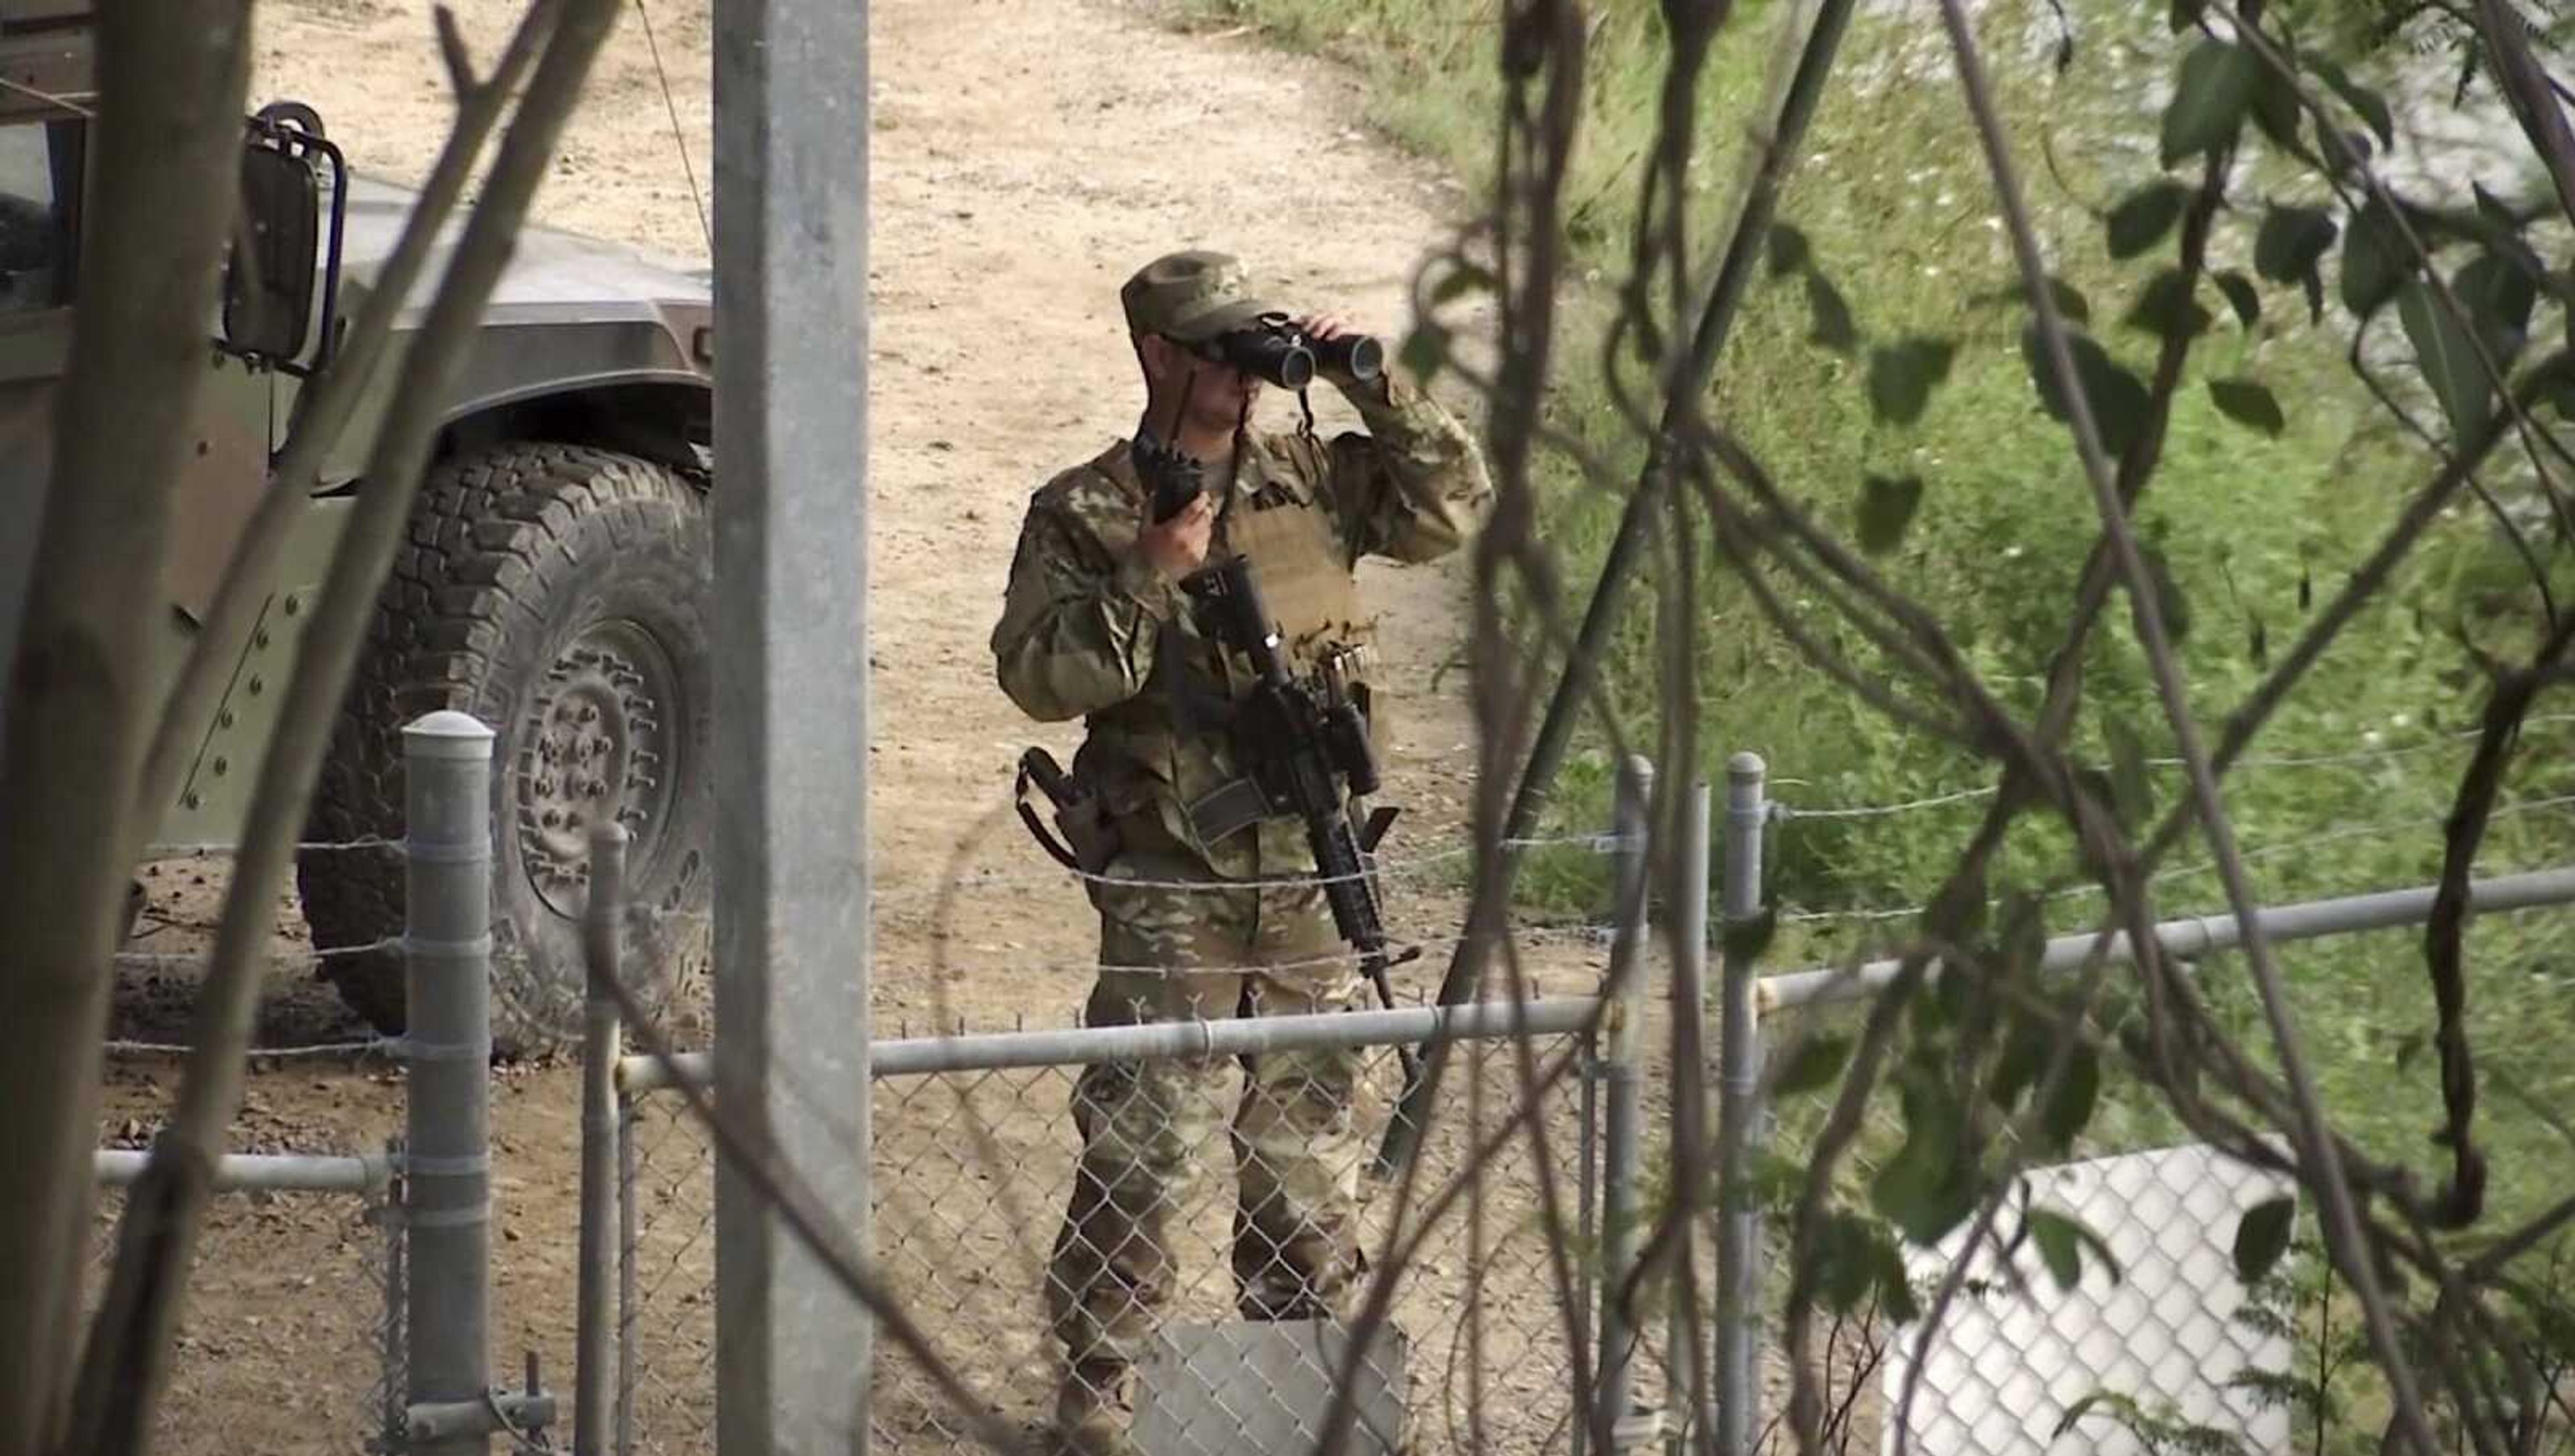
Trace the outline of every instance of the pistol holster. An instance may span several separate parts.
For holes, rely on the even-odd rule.
[[[1118,853],[1122,842],[1114,819],[1100,796],[1073,780],[1043,747],[1032,747],[1024,751],[1015,789],[1018,813],[1042,848],[1068,868],[1087,875],[1101,874]],[[1048,832],[1025,796],[1033,780],[1053,806],[1053,819],[1061,840]]]

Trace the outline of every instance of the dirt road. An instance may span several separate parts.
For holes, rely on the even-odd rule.
[[[878,0],[874,7],[871,453],[872,837],[876,870],[878,1031],[1068,1023],[1087,985],[1093,923],[1086,900],[1002,810],[1023,745],[1072,746],[1073,728],[1029,724],[993,685],[986,647],[1025,499],[1044,479],[1130,428],[1141,399],[1114,297],[1119,279],[1149,256],[1182,245],[1237,250],[1296,297],[1339,310],[1392,339],[1403,331],[1408,275],[1462,194],[1356,130],[1359,102],[1347,78],[1233,35],[1184,35],[1126,0]],[[333,1206],[285,1199],[225,1202],[210,1233],[178,1394],[189,1418],[168,1444],[180,1451],[343,1449],[367,1399],[370,1301],[359,1287],[373,1238]],[[656,0],[628,12],[537,207],[539,218],[704,263],[710,130],[708,0]],[[253,98],[311,101],[361,170],[416,181],[432,160],[451,111],[426,0],[265,0]],[[496,1079],[496,1370],[537,1349],[555,1384],[569,1383],[578,1124],[573,1070],[538,1065]],[[1367,567],[1363,587],[1384,610],[1400,709],[1387,799],[1407,805],[1395,854],[1454,848],[1472,755],[1457,672],[1428,686],[1456,642],[1454,561],[1435,568]],[[261,1068],[236,1135],[243,1147],[372,1150],[401,1123],[400,1083],[380,1068],[307,1061]],[[105,1134],[131,1144],[148,1135],[175,1080],[164,1063],[118,1065]],[[177,920],[158,948],[182,949],[215,911],[220,868],[181,864],[155,878],[157,906]],[[124,1034],[184,1033],[185,978],[167,978],[120,995]],[[272,1033],[311,1032],[338,1012],[283,959],[265,1020]],[[1433,936],[1455,922],[1434,875],[1399,877],[1398,926]],[[464,35],[488,62],[521,7],[503,0],[456,0]],[[953,856],[968,888],[934,975],[932,899]],[[1321,429],[1349,420],[1336,400],[1315,399]],[[282,948],[301,935],[291,902],[279,910]],[[1415,987],[1436,981],[1436,953],[1406,973]],[[1591,957],[1577,951],[1556,968],[1578,979]]]
[[[1115,299],[1118,282],[1148,256],[1183,245],[1238,251],[1293,296],[1344,310],[1391,340],[1404,328],[1409,272],[1441,238],[1456,189],[1359,133],[1357,99],[1345,77],[1260,49],[1256,37],[1179,35],[1142,7],[1109,0],[892,0],[873,10],[871,631],[875,728],[870,811],[884,940],[878,1009],[895,1023],[1008,1009],[1036,1021],[1070,1015],[1082,978],[1072,967],[1034,989],[1021,974],[992,1002],[977,968],[1081,960],[1084,902],[1010,819],[998,821],[960,867],[979,878],[1036,881],[975,897],[944,1009],[903,963],[921,954],[928,895],[968,828],[1006,798],[1018,751],[1032,741],[1069,749],[1072,732],[1029,723],[994,686],[986,644],[1027,495],[1052,472],[1087,457],[1132,425],[1141,397]],[[709,255],[697,199],[711,203],[708,0],[653,0],[627,14],[537,207],[544,221],[622,239],[702,266]],[[267,7],[257,91],[310,100],[361,166],[407,180],[426,171],[450,111],[425,5],[371,0],[288,0]],[[1469,740],[1450,675],[1442,704],[1406,685],[1393,800],[1414,806],[1400,839],[1424,847],[1446,819],[1437,765]],[[1450,564],[1434,569],[1370,568],[1367,591],[1387,612],[1398,685],[1422,684],[1455,640]],[[467,0],[456,9],[478,56],[494,55],[520,7],[502,0]],[[1316,397],[1319,429],[1349,419],[1337,401]],[[1292,420],[1292,400],[1272,399],[1269,424]]]

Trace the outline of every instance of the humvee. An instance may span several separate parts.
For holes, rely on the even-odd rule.
[[[488,306],[419,493],[407,541],[377,602],[298,851],[295,882],[327,978],[358,1013],[389,1033],[403,1027],[402,958],[380,945],[401,933],[404,869],[398,854],[360,846],[403,837],[402,725],[438,708],[472,713],[497,732],[493,778],[495,1038],[529,1048],[579,1035],[588,833],[608,815],[631,828],[629,964],[648,999],[664,999],[704,964],[710,895],[711,278],[600,240],[530,226]],[[160,683],[174,681],[307,394],[330,371],[352,315],[378,305],[374,286],[415,201],[407,190],[362,176],[312,108],[286,101],[244,119],[242,204],[260,266],[229,269],[222,319],[213,321],[152,643]],[[49,459],[47,402],[63,376],[76,300],[91,81],[86,0],[0,0],[0,419],[20,422],[0,465],[0,662],[13,656]],[[366,403],[336,442],[254,622],[238,640],[210,644],[229,666],[228,685],[205,722],[187,725],[194,755],[175,800],[157,807],[156,844],[227,846],[240,834],[294,660],[399,375],[402,342],[423,320],[438,259],[406,302]]]

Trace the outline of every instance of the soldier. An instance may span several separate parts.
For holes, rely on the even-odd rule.
[[[1247,557],[1298,674],[1335,652],[1364,654],[1372,634],[1352,573],[1363,556],[1424,563],[1456,550],[1489,499],[1491,486],[1469,433],[1417,388],[1386,373],[1367,385],[1343,368],[1323,372],[1367,428],[1324,439],[1307,430],[1272,435],[1249,427],[1264,381],[1217,360],[1214,340],[1283,311],[1248,294],[1243,265],[1226,255],[1193,249],[1146,264],[1121,291],[1148,398],[1137,436],[1054,478],[1031,499],[992,644],[1000,686],[1037,721],[1087,720],[1071,777],[1098,810],[1098,833],[1081,856],[1101,922],[1101,970],[1087,1005],[1087,1024],[1311,1012],[1349,1006],[1362,988],[1324,902],[1299,820],[1219,821],[1210,793],[1242,775],[1222,730],[1223,708],[1248,673],[1195,622],[1182,582],[1213,560]],[[1078,1451],[1123,1450],[1127,1376],[1176,1284],[1167,1219],[1215,1122],[1219,1060],[1093,1065],[1079,1078],[1072,1106],[1085,1148],[1052,1259],[1048,1307],[1069,1363],[1057,1400],[1057,1430]],[[1232,1128],[1238,1182],[1233,1263],[1242,1315],[1252,1319],[1332,1318],[1359,1265],[1354,1226],[1361,1135],[1352,1118],[1355,1052],[1265,1053],[1252,1061]],[[1199,464],[1208,490],[1171,520],[1152,522],[1150,477],[1175,459]],[[1318,343],[1346,335],[1338,319],[1309,314],[1298,325]],[[1378,696],[1369,714],[1383,742]]]

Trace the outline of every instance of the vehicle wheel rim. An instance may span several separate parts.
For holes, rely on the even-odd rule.
[[[639,877],[651,864],[676,794],[674,747],[681,704],[677,672],[657,642],[637,624],[611,620],[587,628],[550,667],[531,715],[531,743],[520,756],[519,833],[524,867],[534,891],[555,913],[577,920],[587,907],[591,832],[603,818],[612,815],[629,829],[628,873]]]

